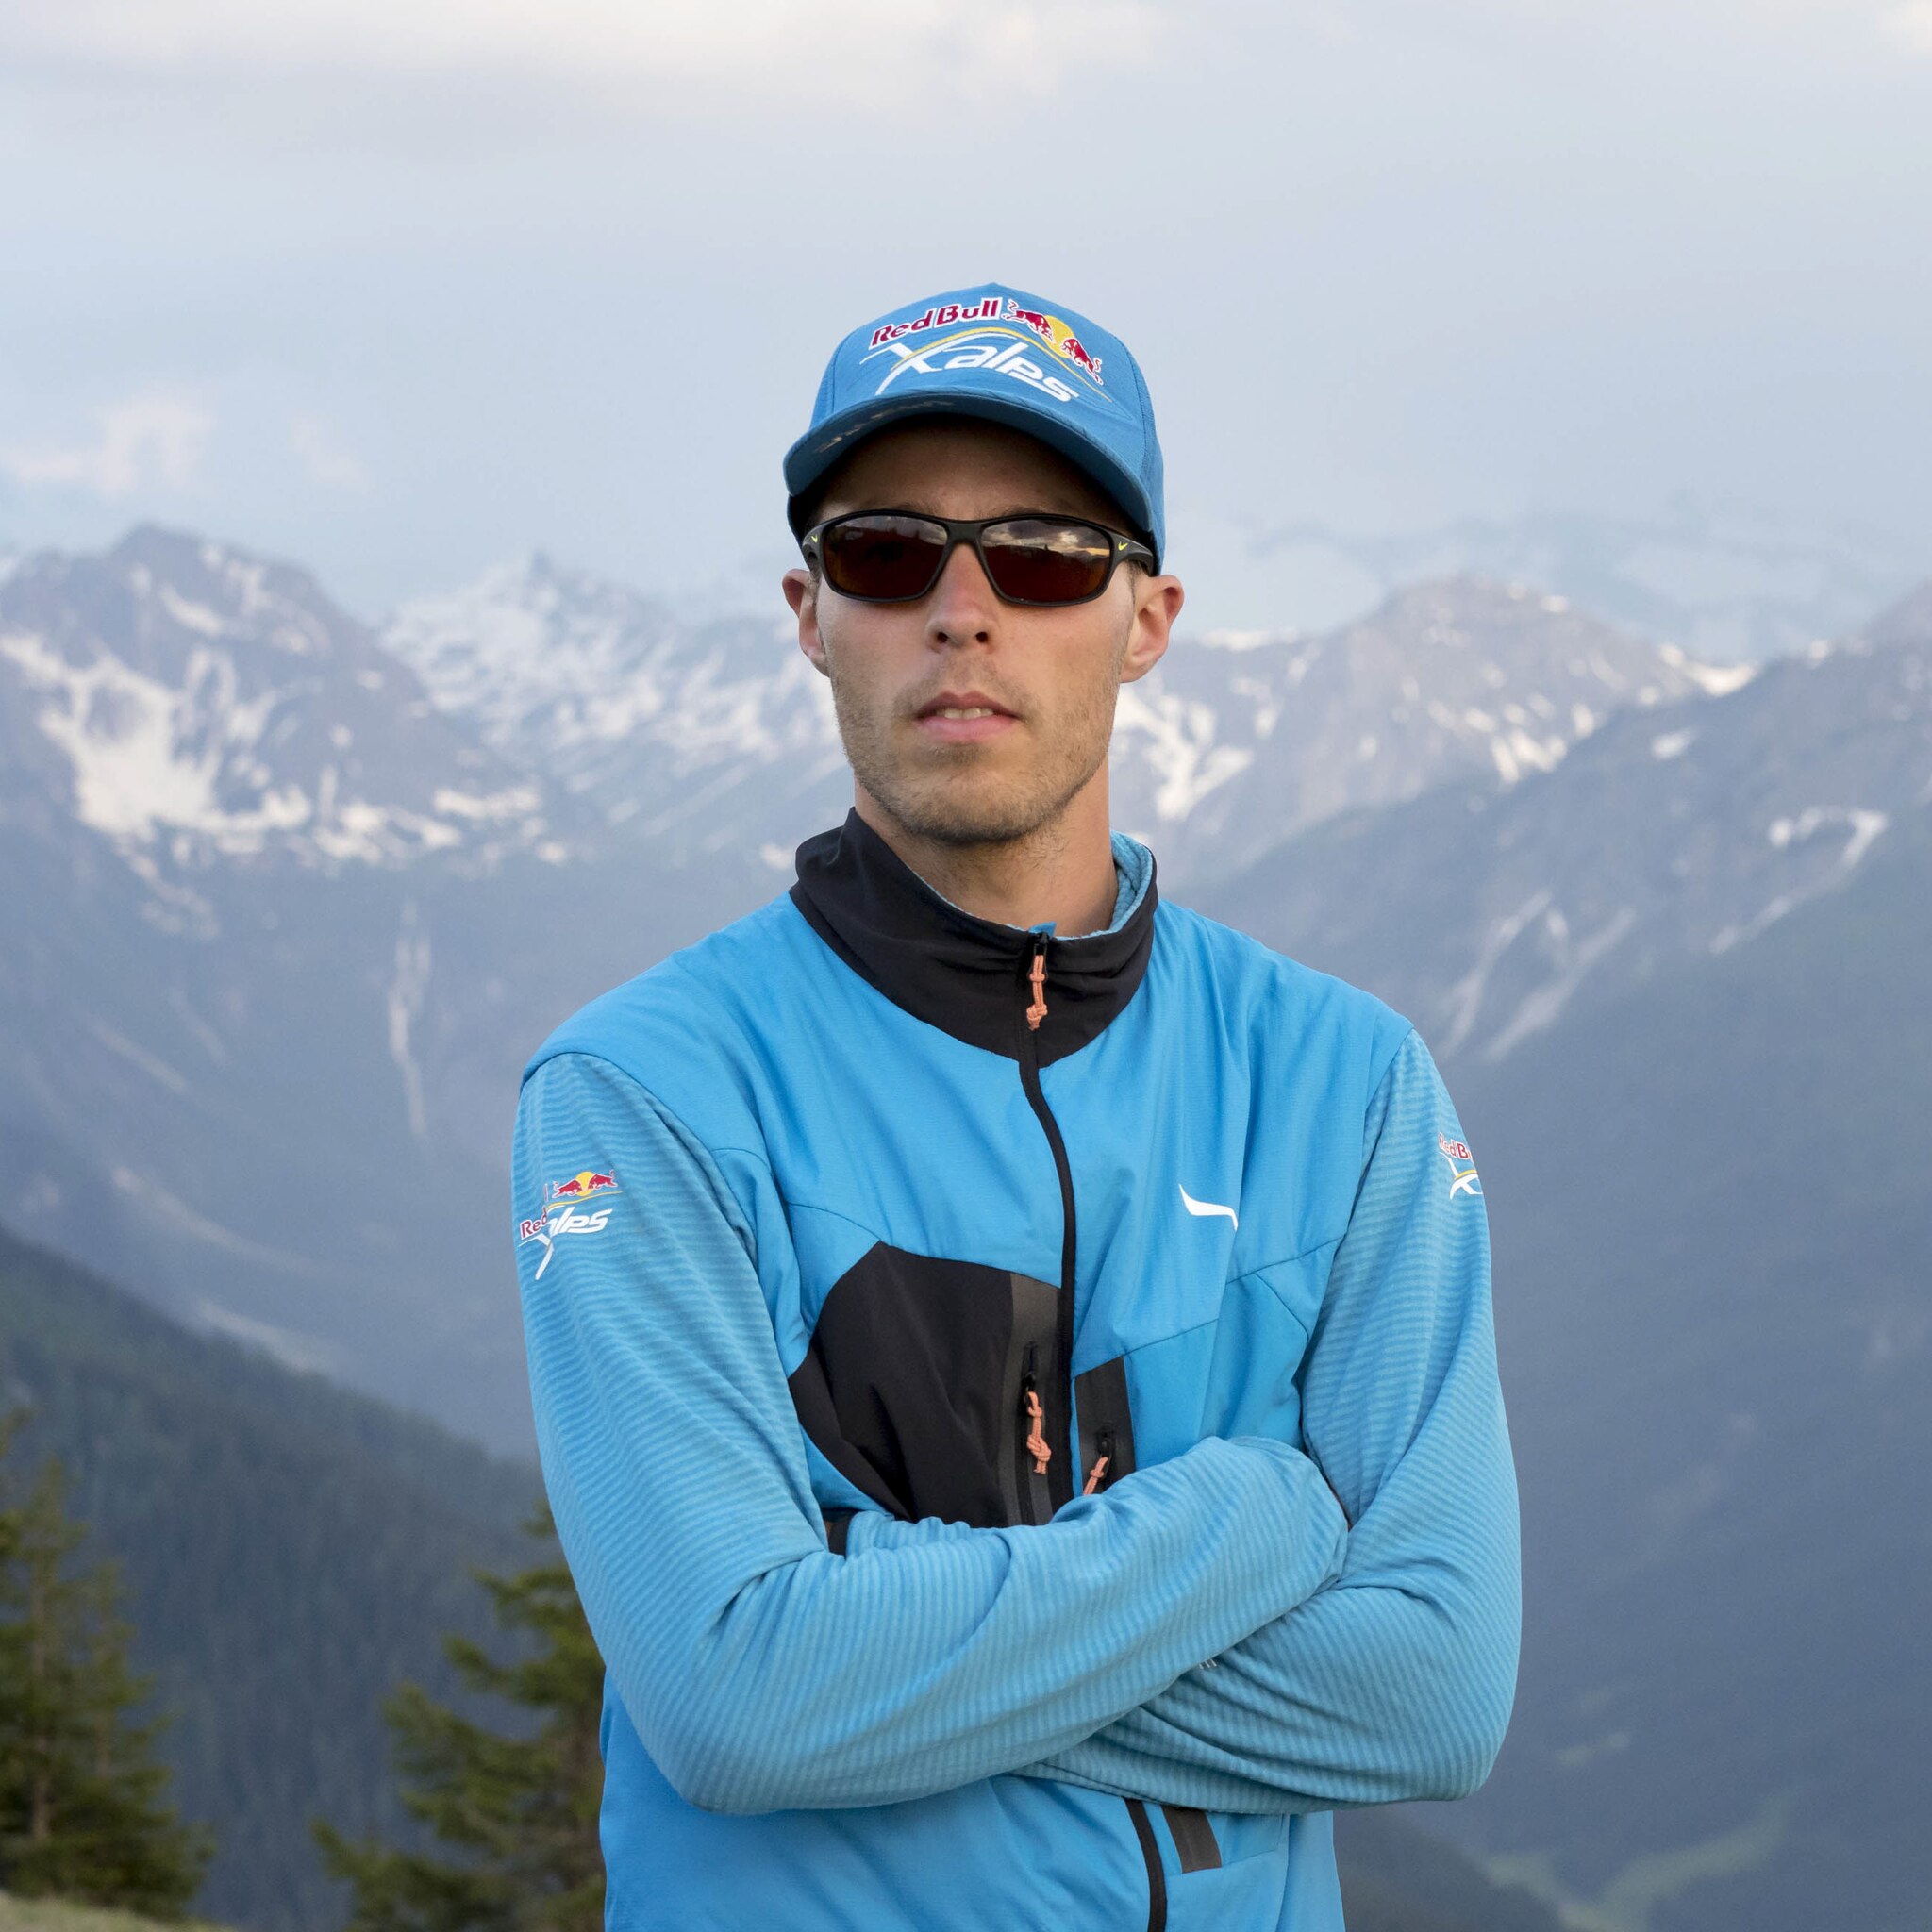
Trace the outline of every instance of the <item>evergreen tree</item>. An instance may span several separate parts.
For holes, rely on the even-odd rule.
[[[507,1700],[529,1716],[507,1736],[438,1705],[418,1684],[405,1683],[384,1705],[404,1782],[403,1806],[455,1853],[446,1859],[370,1840],[352,1842],[325,1822],[313,1827],[329,1872],[355,1888],[351,1932],[598,1932],[603,1917],[604,1876],[597,1827],[603,1776],[598,1740],[604,1670],[566,1565],[555,1557],[512,1576],[475,1573],[491,1598],[498,1624],[522,1637],[512,1661],[499,1662],[472,1640],[446,1636],[444,1651],[470,1690]],[[546,1509],[525,1525],[531,1535],[548,1541],[555,1534]]]
[[[119,1575],[107,1561],[76,1570],[72,1561],[87,1533],[66,1514],[65,1478],[58,1461],[48,1458],[23,1497],[10,1484],[0,1506],[0,1887],[25,1895],[49,1895],[178,1918],[198,1888],[212,1848],[206,1831],[183,1825],[160,1799],[170,1774],[153,1757],[164,1718],[134,1723],[129,1714],[149,1697],[153,1681],[132,1674],[127,1658],[132,1631],[119,1614]],[[9,1445],[21,1418],[0,1423],[0,1456]]]

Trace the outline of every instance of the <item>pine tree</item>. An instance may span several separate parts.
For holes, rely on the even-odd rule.
[[[598,1740],[604,1670],[566,1565],[555,1557],[512,1576],[476,1573],[502,1628],[524,1636],[513,1661],[500,1662],[465,1637],[445,1637],[444,1651],[470,1690],[507,1700],[535,1720],[504,1736],[437,1704],[420,1685],[406,1682],[384,1705],[404,1782],[403,1806],[455,1852],[449,1859],[393,1848],[374,1840],[352,1842],[325,1822],[313,1826],[328,1870],[355,1888],[351,1932],[595,1932],[602,1925],[604,1883],[597,1827],[603,1776]],[[555,1534],[546,1509],[525,1525],[531,1535],[548,1541]]]
[[[133,1632],[119,1614],[120,1588],[115,1567],[106,1561],[76,1570],[72,1561],[87,1533],[66,1514],[65,1478],[58,1461],[48,1458],[23,1497],[9,1487],[0,1510],[0,1886],[17,1894],[58,1896],[164,1917],[179,1917],[197,1890],[213,1847],[205,1830],[183,1825],[161,1799],[170,1774],[153,1756],[164,1717],[135,1724],[129,1715],[149,1698],[153,1680],[134,1674],[127,1660]],[[0,1455],[9,1445],[20,1418],[0,1424]]]

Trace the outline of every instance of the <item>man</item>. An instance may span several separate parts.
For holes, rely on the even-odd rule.
[[[803,844],[792,891],[590,1006],[543,1045],[525,1078],[514,1160],[526,1330],[542,1465],[564,1546],[608,1666],[603,1827],[611,1927],[1330,1931],[1341,1924],[1330,1825],[1334,1807],[1470,1791],[1498,1750],[1513,1690],[1518,1618],[1515,1492],[1493,1357],[1484,1204],[1461,1131],[1422,1042],[1380,1003],[1157,898],[1152,854],[1108,828],[1106,753],[1118,687],[1159,659],[1183,594],[1164,574],[1160,458],[1143,381],[1123,344],[1083,318],[991,284],[908,306],[844,340],[785,471],[805,562],[784,581],[804,652],[828,678],[857,785],[845,824]]]

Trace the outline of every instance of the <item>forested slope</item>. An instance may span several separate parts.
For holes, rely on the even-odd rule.
[[[380,1696],[405,1674],[446,1689],[438,1636],[454,1627],[486,1636],[491,1624],[471,1568],[523,1568],[532,1552],[518,1527],[538,1493],[534,1470],[494,1460],[438,1428],[217,1340],[192,1335],[86,1272],[0,1231],[0,1391],[34,1415],[14,1454],[25,1462],[56,1452],[72,1474],[71,1511],[94,1529],[85,1553],[119,1558],[138,1635],[136,1659],[159,1676],[159,1701],[178,1716],[163,1743],[182,1811],[217,1828],[220,1853],[198,1908],[209,1916],[265,1929],[317,1925],[340,1917],[308,1841],[308,1820],[320,1810],[352,1833],[398,1823]]]

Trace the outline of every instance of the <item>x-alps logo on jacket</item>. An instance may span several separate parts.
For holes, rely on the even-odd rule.
[[[586,1170],[560,1181],[546,1184],[544,1208],[538,1216],[521,1219],[518,1225],[518,1246],[537,1241],[543,1251],[533,1278],[540,1280],[553,1257],[555,1240],[565,1235],[601,1233],[609,1224],[611,1209],[608,1207],[588,1210],[579,1205],[594,1197],[621,1193],[614,1173]]]
[[[1462,1141],[1450,1139],[1439,1133],[1439,1148],[1450,1168],[1449,1194],[1453,1198],[1460,1193],[1477,1197],[1482,1192],[1472,1151]]]

